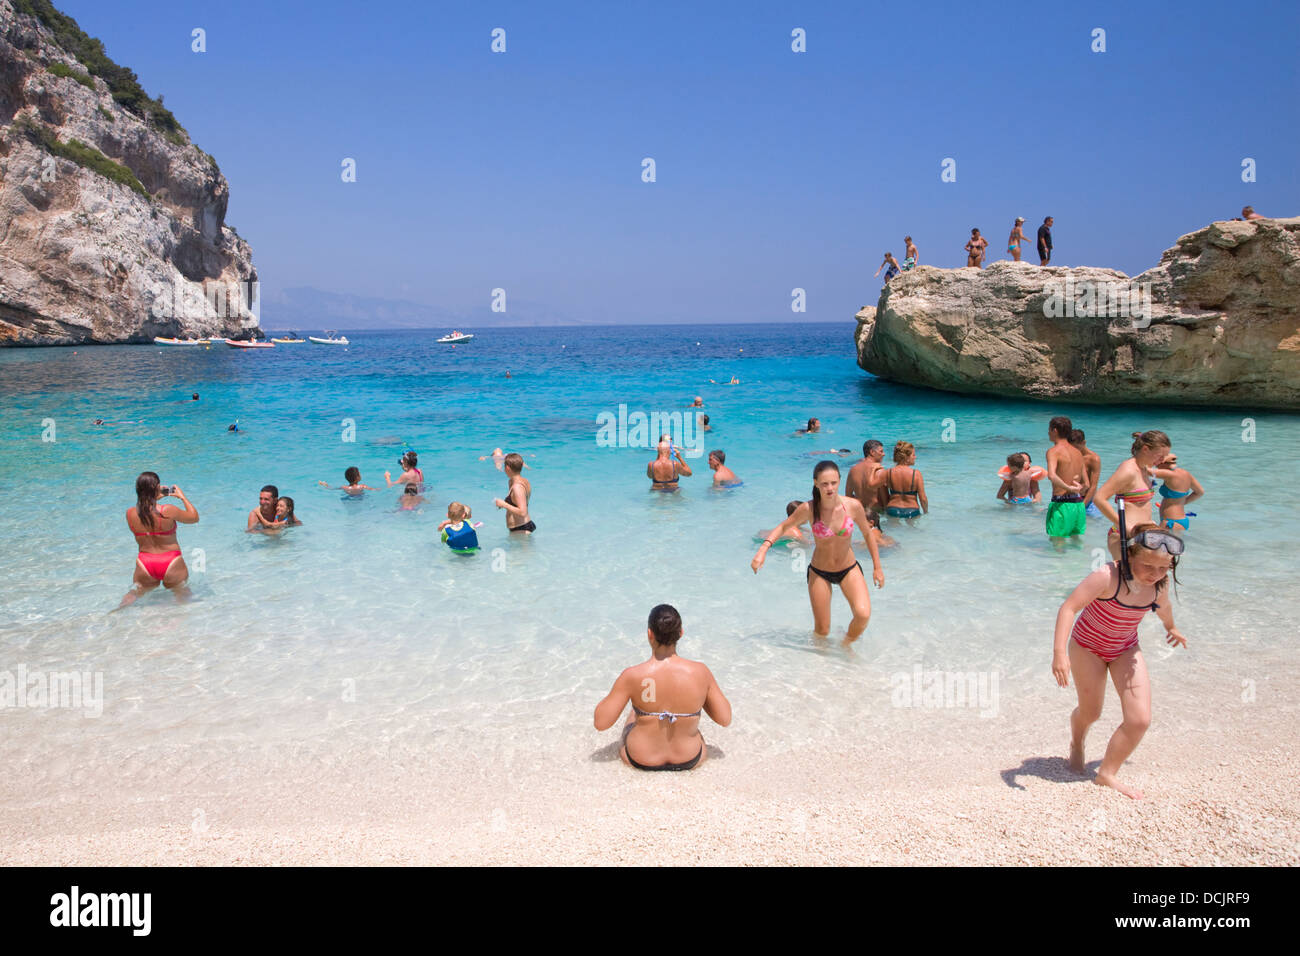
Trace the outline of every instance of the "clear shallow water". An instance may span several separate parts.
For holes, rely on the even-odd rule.
[[[673,602],[685,616],[684,655],[707,661],[734,703],[739,746],[795,747],[896,724],[890,679],[915,667],[999,674],[1004,713],[1050,694],[1051,627],[1061,599],[1089,571],[1107,525],[1095,519],[1083,548],[1058,555],[1042,533],[1042,510],[1009,510],[994,498],[1006,454],[1026,449],[1042,464],[1050,415],[1070,413],[1109,472],[1126,456],[1131,430],[1161,427],[1206,489],[1189,541],[1175,616],[1193,651],[1161,653],[1159,624],[1143,629],[1161,706],[1175,710],[1211,685],[1236,702],[1243,681],[1288,671],[1299,601],[1291,584],[1297,519],[1279,489],[1300,477],[1300,419],[1290,415],[1160,408],[1090,408],[971,398],[890,386],[857,369],[849,324],[809,326],[725,326],[491,330],[453,351],[425,333],[357,333],[348,351],[302,344],[259,353],[148,347],[0,351],[0,477],[10,492],[1,505],[0,670],[102,672],[103,715],[35,708],[0,708],[0,757],[53,789],[67,773],[113,769],[161,778],[267,750],[339,755],[399,744],[427,748],[466,730],[491,740],[588,734],[591,709],[621,668],[644,658],[644,617],[655,602]],[[914,527],[887,529],[901,544],[883,555],[887,586],[873,593],[873,622],[853,655],[814,645],[802,566],[775,550],[757,579],[749,569],[757,532],[775,525],[788,499],[807,496],[819,450],[860,446],[867,437],[915,442],[933,510]],[[712,493],[704,457],[677,497],[647,493],[647,449],[597,446],[597,416],[608,411],[681,412],[699,394],[714,425],[705,445],[724,449],[744,487]],[[135,548],[123,518],[141,469],[181,485],[203,516],[181,532],[195,599],[183,607],[161,590],[110,616],[130,584]],[[422,513],[397,512],[398,488],[347,503],[315,482],[340,483],[349,464],[378,486],[409,443],[432,486]],[[498,445],[528,454],[537,536],[511,540],[491,499],[506,493],[505,476],[477,458]],[[243,533],[245,516],[268,481],[295,498],[304,526],[276,539]],[[453,498],[473,506],[484,551],[471,559],[453,555],[437,541],[436,526]],[[850,614],[836,592],[832,634],[842,632]],[[813,414],[824,422],[822,436],[792,435]],[[1242,442],[1244,417],[1254,419],[1256,441]],[[94,417],[143,424],[92,427]],[[355,441],[343,441],[345,418],[355,424]],[[737,375],[740,387],[709,385]]]

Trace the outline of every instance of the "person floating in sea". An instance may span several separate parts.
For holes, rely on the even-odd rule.
[[[711,431],[710,418],[707,414],[700,415],[698,420],[699,424],[699,428],[701,432],[707,432]]]
[[[1132,432],[1131,454],[1097,490],[1093,500],[1100,511],[1113,524],[1108,533],[1108,548],[1115,561],[1120,559],[1119,519],[1117,511],[1110,501],[1111,497],[1125,500],[1129,520],[1136,524],[1149,522],[1151,518],[1151,502],[1156,488],[1150,471],[1170,456],[1171,444],[1169,437],[1159,429],[1144,432]]]
[[[890,251],[886,251],[881,265],[872,276],[874,278],[880,275],[882,269],[886,269],[883,279],[885,285],[887,286],[891,279],[900,273],[901,268],[897,260]]]
[[[414,482],[410,482],[404,486],[403,492],[398,501],[399,510],[406,511],[418,510],[427,500],[421,493],[419,485]]]
[[[725,465],[726,456],[724,451],[719,449],[709,452],[708,463],[709,468],[714,471],[713,488],[727,488],[740,486],[743,482],[738,478],[732,470]]]
[[[1067,539],[1084,535],[1086,531],[1086,510],[1084,494],[1088,489],[1087,472],[1082,453],[1069,442],[1074,428],[1068,416],[1056,416],[1049,421],[1048,437],[1054,444],[1047,452],[1047,476],[1052,483],[1052,497],[1046,514],[1045,531],[1059,549]]]
[[[497,508],[506,510],[506,523],[508,531],[512,533],[516,532],[530,535],[536,531],[536,526],[529,516],[529,504],[531,496],[531,483],[521,475],[524,465],[522,456],[516,452],[506,455],[503,464],[508,480],[508,492],[505,499],[498,498],[493,501]]]
[[[384,475],[388,488],[398,484],[403,485],[414,483],[422,490],[424,486],[424,478],[422,470],[417,467],[418,461],[418,454],[412,450],[407,450],[399,460],[399,464],[403,471],[396,480],[392,479],[390,472],[386,471]]]
[[[1072,713],[1069,765],[1077,773],[1085,772],[1085,737],[1090,726],[1101,716],[1108,673],[1119,694],[1123,721],[1110,740],[1093,782],[1113,788],[1131,798],[1140,800],[1143,792],[1118,780],[1119,769],[1141,740],[1151,721],[1150,681],[1138,640],[1138,624],[1149,610],[1154,610],[1166,629],[1168,645],[1187,647],[1186,638],[1176,629],[1167,593],[1169,576],[1176,578],[1177,557],[1183,553],[1183,541],[1147,521],[1132,528],[1121,558],[1088,575],[1061,605],[1055,624],[1052,671],[1059,687],[1067,687],[1072,672],[1079,702]]]
[[[704,403],[701,396],[695,396],[694,400],[689,407],[692,408],[696,408],[703,407]]]
[[[883,443],[877,440],[867,440],[862,447],[863,458],[850,468],[846,481],[845,494],[858,500],[867,511],[879,513],[884,511],[887,503],[887,496],[883,487],[873,486],[872,479],[881,468],[884,452]]]
[[[814,549],[806,574],[809,598],[813,612],[815,634],[822,638],[828,636],[830,628],[832,585],[839,585],[854,614],[842,642],[846,647],[859,638],[868,625],[871,611],[870,595],[861,566],[855,559],[851,539],[855,525],[860,530],[873,562],[873,580],[877,587],[884,587],[884,576],[878,547],[862,505],[855,499],[838,495],[840,475],[838,466],[832,461],[824,460],[815,465],[813,494],[810,501],[801,503],[762,543],[751,563],[752,570],[757,574],[773,544],[806,521],[810,523],[814,539]]]
[[[651,491],[674,492],[678,490],[679,476],[692,476],[692,471],[682,456],[682,450],[673,446],[671,442],[661,440],[657,447],[657,458],[646,465],[646,475],[652,480]]]
[[[909,271],[917,265],[918,257],[918,252],[911,236],[905,236],[905,258],[901,267],[901,271]]]
[[[1088,488],[1084,496],[1085,506],[1085,514],[1089,517],[1102,517],[1101,512],[1095,507],[1094,498],[1100,481],[1101,461],[1099,455],[1087,447],[1085,431],[1078,429],[1073,429],[1071,435],[1070,442],[1083,456],[1085,465]]]
[[[798,429],[793,433],[796,435],[806,435],[819,433],[821,429],[821,424],[818,418],[810,418],[805,428]]]
[[[1018,505],[1035,503],[1041,498],[1030,485],[1036,483],[1031,481],[1031,467],[1020,452],[1007,456],[1005,468],[999,471],[1002,482],[997,495],[998,500],[1004,500],[1009,504]]]
[[[259,531],[266,527],[275,524],[279,494],[277,486],[269,484],[262,488],[259,494],[259,505],[250,511],[247,520],[246,531],[250,532]]]
[[[906,441],[898,441],[893,452],[894,465],[888,469],[878,469],[871,477],[871,486],[884,488],[886,492],[885,514],[890,517],[909,520],[928,512],[928,503],[922,474],[915,468],[916,454],[914,445]]]
[[[471,522],[472,515],[469,507],[459,502],[451,502],[447,509],[447,518],[439,524],[438,529],[441,534],[441,539],[451,550],[461,553],[470,553],[478,550],[479,546],[475,526]]]
[[[1050,263],[1052,248],[1051,228],[1054,222],[1053,217],[1047,216],[1037,231],[1037,249],[1040,259],[1040,266],[1046,266]]]
[[[126,510],[126,524],[137,541],[138,553],[133,578],[133,587],[122,599],[119,608],[128,606],[160,584],[177,594],[178,599],[184,600],[189,597],[188,570],[177,540],[178,523],[193,524],[199,522],[199,514],[178,486],[162,486],[156,473],[147,470],[139,475],[136,482],[137,504]],[[174,505],[158,503],[164,497],[176,497],[185,505],[183,510]]]
[[[742,384],[740,381],[734,374],[728,382],[719,383],[713,380],[710,380],[710,384],[732,385],[731,386]]]
[[[1204,489],[1191,473],[1178,466],[1176,456],[1170,453],[1152,470],[1152,474],[1162,482],[1158,489],[1161,499],[1159,506],[1159,517],[1163,527],[1180,536],[1190,528],[1190,518],[1198,516],[1195,512],[1185,511],[1187,506],[1204,495]]]
[[[707,747],[698,727],[702,711],[723,728],[731,723],[731,707],[707,665],[677,656],[676,649],[683,631],[680,614],[671,605],[661,604],[652,609],[648,618],[647,637],[651,652],[649,660],[624,670],[615,681],[610,693],[596,705],[593,717],[594,728],[600,732],[612,727],[630,702],[633,709],[623,729],[620,757],[629,767],[647,771],[685,771],[697,767],[707,759]]]
[[[341,490],[351,497],[358,498],[363,496],[365,490],[377,490],[361,482],[361,473],[358,467],[350,466],[345,471],[345,485],[339,486],[337,490]],[[326,488],[334,487],[323,481],[317,483]]]
[[[967,267],[982,268],[988,241],[982,237],[978,228],[972,228],[971,237],[964,247],[968,254]]]
[[[780,527],[759,532],[755,537],[755,542],[761,542],[771,537],[774,542],[774,546],[797,544],[803,545],[809,543],[809,537],[803,533],[802,525],[797,525],[788,529],[778,537],[775,532],[779,531]],[[787,502],[786,511],[787,518],[793,515],[802,503],[799,499]]]
[[[1026,240],[1023,231],[1024,217],[1017,217],[1009,236],[1008,243],[1007,252],[1012,255],[1013,259],[1017,262],[1021,261],[1021,246]]]

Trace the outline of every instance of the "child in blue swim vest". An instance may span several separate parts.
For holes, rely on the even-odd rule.
[[[440,523],[441,539],[454,551],[461,553],[471,553],[478,550],[479,544],[474,526],[470,524],[471,512],[467,506],[458,502],[452,502],[447,509],[448,518]]]

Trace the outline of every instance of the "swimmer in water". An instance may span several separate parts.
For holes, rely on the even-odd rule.
[[[826,459],[815,466],[812,500],[801,503],[795,511],[765,539],[750,565],[756,575],[763,565],[767,552],[775,542],[805,521],[810,522],[815,548],[806,572],[809,599],[813,611],[815,635],[824,639],[830,631],[832,586],[838,584],[854,614],[843,642],[845,647],[858,639],[867,627],[871,611],[869,592],[861,566],[855,559],[851,539],[855,526],[860,530],[873,561],[873,579],[877,587],[884,587],[884,577],[876,539],[870,535],[870,527],[861,503],[855,499],[838,495],[840,475],[838,465]]]
[[[351,466],[345,470],[345,485],[338,486],[336,490],[341,490],[351,497],[362,497],[365,490],[377,490],[362,483],[360,470],[355,466]],[[329,484],[320,480],[317,484],[327,488],[333,488]]]
[[[692,471],[682,456],[682,450],[673,446],[671,442],[661,440],[657,447],[657,458],[646,465],[646,474],[652,481],[651,490],[663,492],[677,492],[679,476],[692,476]]]
[[[137,504],[126,511],[126,522],[137,543],[138,551],[133,578],[133,587],[122,599],[118,609],[128,606],[160,584],[177,594],[178,599],[188,599],[188,570],[177,541],[177,531],[179,523],[196,524],[200,515],[178,486],[162,486],[158,474],[148,471],[140,474],[136,482]],[[173,505],[159,503],[164,497],[176,497],[185,505],[183,510]]]
[[[1150,679],[1138,642],[1138,626],[1148,610],[1154,610],[1167,631],[1167,644],[1186,647],[1187,640],[1175,627],[1168,592],[1169,577],[1174,576],[1184,542],[1148,521],[1131,529],[1123,561],[1112,562],[1087,576],[1063,603],[1057,615],[1054,635],[1052,673],[1061,688],[1067,687],[1072,672],[1079,702],[1071,715],[1070,767],[1077,773],[1085,772],[1084,740],[1089,727],[1101,716],[1108,675],[1119,693],[1123,722],[1111,737],[1093,782],[1108,786],[1133,799],[1142,799],[1142,791],[1120,782],[1117,772],[1144,736],[1151,719]]]
[[[785,531],[779,538],[772,533],[780,529],[771,529],[759,532],[756,539],[761,541],[770,537],[778,544],[807,544],[811,540],[804,534],[801,524]],[[799,499],[787,502],[786,511],[787,518],[793,515],[802,503]]]
[[[479,456],[478,461],[484,461],[490,458],[498,471],[503,471],[506,455],[500,447],[493,449],[492,453],[488,455]],[[525,462],[523,468],[528,469],[531,467]],[[536,457],[534,454],[530,457]]]
[[[799,429],[794,432],[795,435],[807,435],[819,433],[821,429],[821,424],[818,418],[810,418],[805,428]]]
[[[724,450],[714,450],[709,453],[708,465],[714,472],[713,487],[722,488],[739,486],[742,482],[731,469],[725,465],[726,456]]]
[[[692,408],[703,407],[704,403],[701,396],[696,396],[693,401],[689,407]]]
[[[516,532],[530,535],[536,531],[536,526],[529,516],[529,506],[531,495],[531,483],[521,475],[524,465],[522,456],[516,452],[506,455],[503,464],[503,469],[508,478],[509,486],[506,499],[494,499],[495,506],[506,511],[507,530],[512,533]]]
[[[646,771],[687,771],[699,766],[707,759],[707,747],[698,727],[702,711],[721,727],[731,723],[731,707],[708,667],[700,662],[688,660],[677,655],[677,646],[683,631],[680,614],[671,605],[661,604],[651,610],[646,631],[651,654],[649,660],[622,671],[609,693],[595,708],[592,724],[601,732],[613,726],[630,702],[633,709],[624,727],[619,756],[629,767]]]
[[[1021,453],[1014,453],[1006,458],[1009,476],[1003,479],[997,495],[998,500],[1005,500],[1009,505],[1030,504],[1038,500],[1031,488],[1030,469]]]
[[[422,489],[424,484],[424,478],[422,470],[417,467],[418,459],[417,452],[408,449],[399,460],[399,464],[403,471],[396,480],[391,478],[391,473],[386,471],[384,475],[388,488],[398,484],[405,485],[414,483]]]
[[[699,421],[699,430],[702,432],[711,432],[710,417],[706,414],[699,416],[698,423]]]
[[[417,509],[427,501],[420,493],[419,486],[413,482],[405,485],[403,493],[398,502],[400,510],[407,511]]]
[[[733,385],[737,385],[741,384],[739,379],[733,375],[731,379],[727,382],[719,383],[713,380],[710,380],[710,384]]]

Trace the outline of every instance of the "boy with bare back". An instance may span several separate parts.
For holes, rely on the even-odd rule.
[[[1046,517],[1046,532],[1056,545],[1063,539],[1084,535],[1086,528],[1084,494],[1088,489],[1087,472],[1082,453],[1069,442],[1074,428],[1068,417],[1058,416],[1051,419],[1049,426],[1049,438],[1055,443],[1047,452],[1047,470],[1053,491]]]

